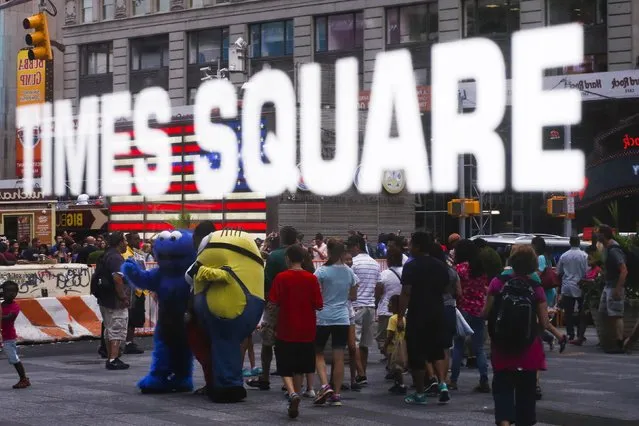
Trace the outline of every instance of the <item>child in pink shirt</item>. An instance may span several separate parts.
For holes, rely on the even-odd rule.
[[[24,367],[17,353],[17,336],[15,328],[15,321],[20,312],[20,306],[15,302],[18,292],[18,284],[12,281],[5,281],[2,285],[4,297],[1,306],[2,306],[1,313],[2,317],[1,326],[1,331],[3,346],[8,358],[10,364],[14,365],[20,379],[18,383],[13,386],[14,389],[22,389],[30,386],[30,380],[26,375]]]

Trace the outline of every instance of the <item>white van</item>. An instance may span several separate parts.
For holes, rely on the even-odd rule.
[[[470,238],[470,240],[483,239],[491,247],[497,251],[503,258],[507,257],[512,245],[519,244],[531,244],[532,239],[536,236],[544,238],[547,247],[556,263],[561,255],[570,249],[569,238],[561,236],[549,234],[533,234],[511,233],[500,233],[491,235],[477,235]],[[582,241],[580,246],[583,251],[592,244],[586,241]]]

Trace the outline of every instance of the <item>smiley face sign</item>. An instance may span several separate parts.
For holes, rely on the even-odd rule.
[[[40,128],[34,128],[33,135],[33,145],[32,145],[34,149],[40,142]],[[19,142],[24,146],[25,146],[24,139],[24,133],[22,129],[18,129],[17,134]]]

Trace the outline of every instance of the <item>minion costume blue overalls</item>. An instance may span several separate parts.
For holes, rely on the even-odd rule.
[[[238,402],[246,398],[242,372],[241,344],[256,328],[261,318],[265,304],[264,297],[264,263],[256,244],[249,234],[241,231],[225,229],[211,233],[203,239],[198,250],[197,260],[186,273],[186,278],[194,287],[194,310],[201,325],[206,331],[211,342],[212,376],[211,387],[207,389],[209,397],[212,401],[221,403]]]

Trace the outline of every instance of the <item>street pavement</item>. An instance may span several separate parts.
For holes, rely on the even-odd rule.
[[[285,401],[278,377],[272,375],[272,389],[268,391],[250,390],[246,402],[232,405],[213,404],[203,397],[187,394],[155,395],[141,395],[135,386],[138,379],[145,375],[150,363],[150,353],[123,358],[132,365],[128,371],[106,371],[96,352],[96,341],[76,342],[44,345],[22,346],[19,350],[33,387],[23,390],[10,389],[17,380],[16,372],[8,363],[4,354],[0,355],[0,425],[143,425],[189,425],[242,424],[261,425],[288,424]],[[539,425],[586,426],[639,425],[639,355],[604,355],[596,346],[596,337],[589,332],[589,340],[583,347],[569,347],[565,353],[548,352],[548,370],[542,377],[544,396],[537,409]],[[343,407],[313,407],[310,401],[303,401],[298,422],[305,424],[358,425],[412,424],[447,425],[494,425],[491,394],[473,394],[472,389],[478,382],[478,371],[464,368],[459,381],[460,390],[452,392],[452,402],[445,406],[438,406],[434,400],[427,406],[406,406],[401,397],[387,395],[390,383],[383,381],[384,369],[379,354],[373,354],[368,374],[370,385],[361,392],[342,392]],[[195,382],[198,387],[203,385],[201,369],[196,365]],[[149,350],[152,345],[151,339],[140,339],[141,346]],[[259,344],[256,348],[256,357],[259,363]]]

